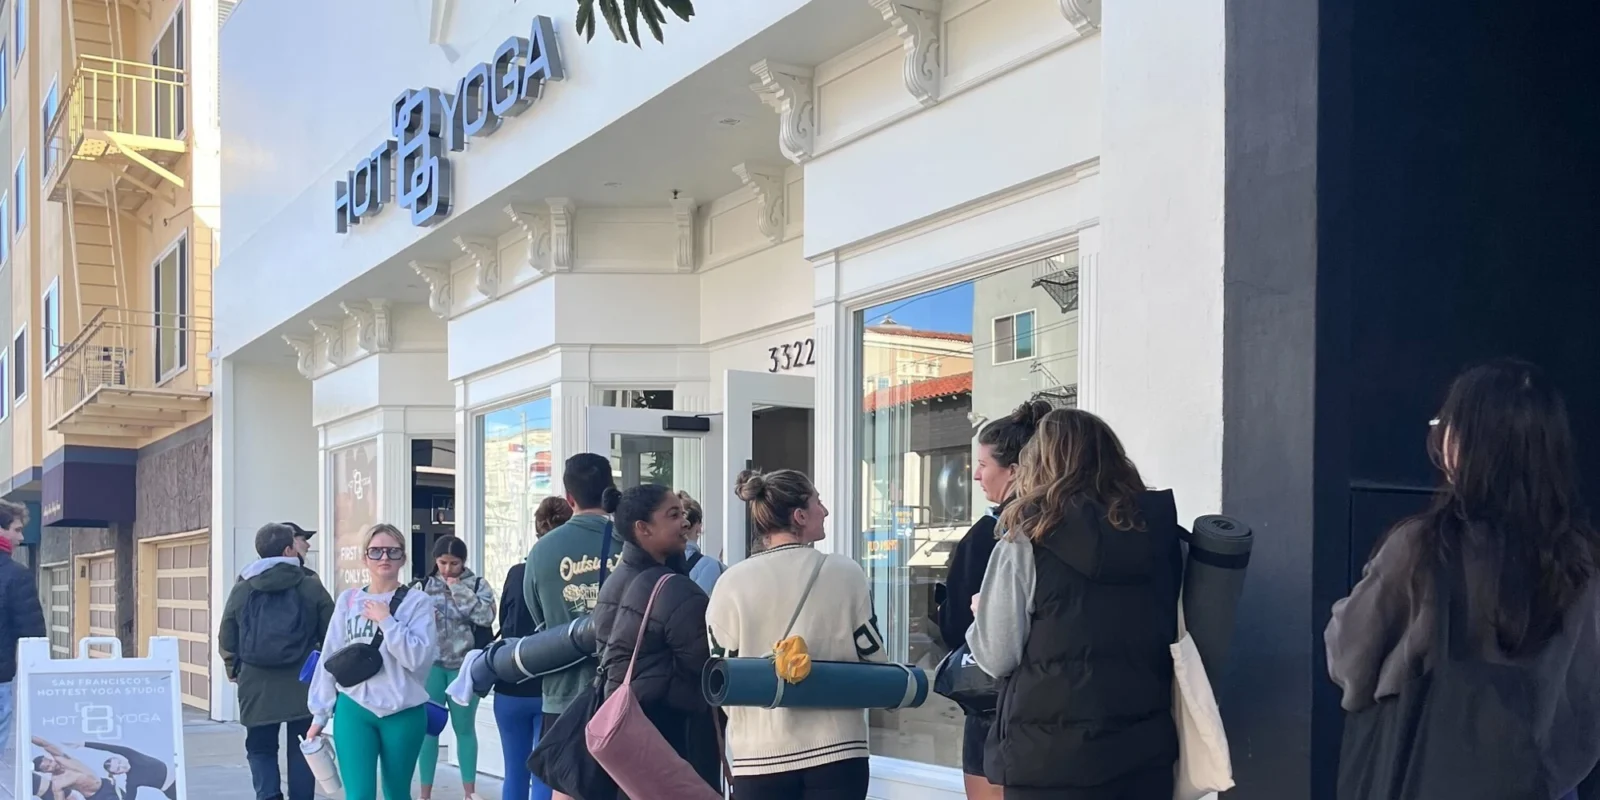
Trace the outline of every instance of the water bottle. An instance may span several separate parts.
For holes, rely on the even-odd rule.
[[[335,755],[331,741],[325,736],[319,735],[309,740],[302,739],[298,745],[313,775],[322,794],[332,797],[337,796],[343,789],[337,766]]]

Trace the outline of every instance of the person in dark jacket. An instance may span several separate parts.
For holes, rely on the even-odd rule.
[[[313,800],[316,782],[297,745],[313,721],[306,703],[308,687],[298,679],[304,661],[323,640],[334,610],[334,602],[321,581],[302,567],[298,547],[298,527],[282,523],[268,523],[255,535],[258,560],[245,567],[227,598],[219,630],[218,647],[230,680],[236,682],[240,709],[239,721],[247,730],[245,746],[257,800],[281,800],[284,796],[278,764],[280,726],[287,741],[288,800]],[[240,655],[241,644],[250,627],[261,623],[250,614],[251,598],[258,593],[294,592],[306,630],[304,642],[295,643],[300,655],[284,666],[254,665]]]
[[[1451,764],[1453,774],[1479,788],[1479,797],[1508,796],[1496,779],[1511,776],[1518,785],[1544,785],[1543,797],[1600,799],[1600,600],[1600,534],[1592,524],[1580,488],[1575,446],[1564,399],[1540,368],[1519,361],[1496,361],[1470,369],[1455,379],[1428,437],[1428,451],[1442,478],[1430,509],[1395,526],[1381,541],[1348,597],[1336,603],[1324,635],[1328,674],[1343,693],[1342,707],[1353,715],[1400,696],[1410,682],[1435,670],[1437,576],[1454,572],[1461,590],[1447,599],[1464,613],[1459,623],[1452,613],[1457,662],[1501,665],[1496,681],[1509,687],[1513,669],[1532,686],[1531,696],[1507,709],[1523,719],[1489,729],[1444,731],[1457,752],[1490,754]],[[1339,796],[1359,796],[1361,773],[1347,776],[1341,768]],[[1441,734],[1423,725],[1410,731],[1416,740]]]
[[[527,758],[540,741],[542,730],[542,681],[535,678],[518,683],[498,682],[493,686],[496,697],[493,708],[502,748],[506,772],[502,786],[502,796],[510,800],[551,800],[553,791],[528,771]],[[526,563],[517,563],[508,572],[500,598],[498,638],[505,640],[528,636],[537,632],[537,627],[527,607],[523,593]],[[535,513],[535,533],[538,538],[571,519],[572,509],[565,499],[551,496],[542,501]]]
[[[30,570],[14,561],[12,554],[21,541],[28,520],[26,507],[7,501],[0,501],[0,604],[0,668],[0,751],[5,761],[0,766],[9,771],[14,754],[12,744],[14,705],[14,682],[17,671],[17,643],[25,638],[45,638],[47,633],[37,586]]]
[[[952,554],[947,571],[946,598],[939,608],[939,628],[946,647],[953,652],[966,644],[966,634],[973,621],[972,598],[978,594],[990,557],[996,546],[996,520],[1010,497],[1022,448],[1032,438],[1040,419],[1052,409],[1047,402],[1037,400],[1022,404],[1007,417],[989,422],[979,433],[975,477],[987,498],[998,506],[974,524],[959,542]],[[1000,800],[1001,789],[987,780],[984,773],[984,747],[994,715],[968,713],[965,717],[962,746],[962,765],[966,797],[970,800]]]
[[[597,640],[604,643],[602,665],[606,697],[617,689],[628,670],[641,625],[647,626],[634,669],[631,687],[645,713],[677,753],[713,788],[722,790],[717,729],[720,719],[706,702],[701,686],[701,675],[710,657],[706,623],[707,594],[689,577],[685,553],[688,526],[679,498],[669,487],[645,483],[619,493],[614,487],[605,491],[604,504],[624,542],[620,564],[602,585],[593,617]],[[656,600],[649,619],[643,618],[652,593],[662,576],[670,576]]]
[[[1023,450],[1014,498],[999,519],[1004,533],[991,557],[980,593],[974,600],[975,621],[966,638],[979,668],[1002,681],[996,719],[986,746],[985,773],[991,782],[1004,787],[1005,800],[1163,800],[1172,796],[1179,740],[1172,715],[1173,667],[1169,646],[1175,639],[1182,560],[1175,504],[1171,492],[1149,490],[1112,430],[1099,417],[1076,409],[1059,409],[1043,417],[1033,440]]]

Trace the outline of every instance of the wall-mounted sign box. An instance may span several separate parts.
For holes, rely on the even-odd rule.
[[[45,526],[104,528],[117,523],[130,523],[135,518],[136,498],[137,450],[73,445],[66,445],[45,458],[41,492],[41,523]]]
[[[370,216],[375,216],[392,200],[398,185],[398,205],[409,210],[413,225],[432,226],[449,215],[452,205],[452,164],[446,153],[463,151],[469,138],[492,136],[506,119],[520,115],[541,98],[546,82],[566,79],[551,18],[536,16],[528,38],[512,36],[500,45],[489,61],[478,64],[457,81],[453,95],[435,88],[408,89],[395,99],[390,110],[390,129],[395,138],[384,141],[350,170],[335,186],[336,233],[344,234]]]

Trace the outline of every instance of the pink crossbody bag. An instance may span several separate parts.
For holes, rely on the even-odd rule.
[[[645,713],[631,689],[631,680],[654,603],[666,582],[672,577],[670,573],[662,576],[654,586],[642,619],[629,667],[621,684],[602,704],[588,723],[585,730],[586,742],[591,755],[628,797],[638,800],[721,800],[722,795],[708,784],[668,743]]]

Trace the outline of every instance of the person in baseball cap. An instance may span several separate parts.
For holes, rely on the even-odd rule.
[[[281,523],[293,532],[293,541],[295,550],[301,561],[302,567],[308,575],[316,576],[315,572],[306,565],[306,560],[309,550],[309,541],[317,532],[313,530],[307,530],[292,522]]]

